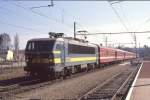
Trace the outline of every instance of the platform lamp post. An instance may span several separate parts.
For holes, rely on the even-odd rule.
[[[133,35],[134,39],[135,45],[136,57],[137,59],[137,40],[135,32],[134,33]]]

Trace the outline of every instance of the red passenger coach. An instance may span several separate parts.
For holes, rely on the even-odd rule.
[[[99,53],[100,51],[99,56],[100,64],[103,64],[101,65],[106,64],[110,64],[114,62],[120,62],[126,60],[128,60],[136,58],[136,54],[131,52],[126,51],[118,49],[105,47],[100,47],[99,50],[100,48]]]
[[[125,58],[125,51],[118,49],[116,49],[117,55],[117,59],[115,60],[119,61],[123,61]]]
[[[134,53],[128,52],[126,51],[125,59],[127,60],[130,59],[136,58],[136,54]]]
[[[104,47],[100,47],[100,63],[103,64],[114,62],[116,59],[116,53],[115,49],[111,48]]]

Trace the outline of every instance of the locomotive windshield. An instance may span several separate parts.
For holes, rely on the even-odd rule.
[[[50,40],[52,41],[30,41],[27,43],[26,50],[29,51],[40,51],[38,52],[45,51],[52,51],[53,49],[54,44],[54,40]]]

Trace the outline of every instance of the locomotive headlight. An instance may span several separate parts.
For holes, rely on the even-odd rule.
[[[53,57],[53,55],[49,55],[49,62],[52,63],[54,62]]]
[[[29,58],[27,57],[25,57],[25,61],[28,62],[29,60]]]
[[[51,62],[53,62],[53,59],[48,60]]]

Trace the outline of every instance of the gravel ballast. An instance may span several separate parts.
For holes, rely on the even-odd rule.
[[[87,92],[88,91],[95,87],[99,84],[100,84],[112,76],[119,72],[125,71],[126,70],[130,67],[132,67],[127,63],[123,63],[125,64],[114,65],[116,66],[105,68],[107,69],[97,71],[83,75],[81,76],[66,80],[47,86],[36,89],[26,92],[18,94],[13,97],[12,96],[12,100],[28,100],[36,98],[40,98],[42,100],[48,100],[65,99],[76,99]]]
[[[15,69],[11,68],[13,69],[9,69],[10,71],[9,72],[0,74],[0,82],[2,80],[13,79],[11,78],[21,77],[26,75],[26,73],[23,69],[23,67],[19,67]]]

